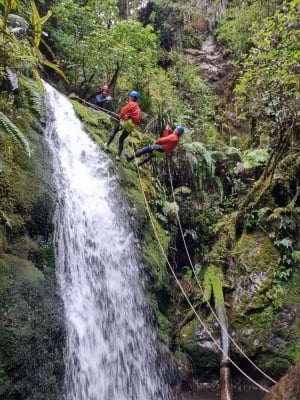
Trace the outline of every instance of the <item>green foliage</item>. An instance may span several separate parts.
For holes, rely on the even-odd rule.
[[[269,137],[270,144],[274,148],[293,144],[295,132],[300,123],[299,107],[300,107],[298,66],[300,53],[299,28],[299,13],[296,9],[296,1],[288,1],[284,3],[290,7],[288,13],[277,12],[272,16],[252,26],[252,33],[253,47],[248,56],[243,59],[243,73],[235,90],[237,97],[237,103],[244,111],[244,117],[253,117],[257,123],[256,131]]]
[[[39,72],[40,64],[48,66],[65,78],[63,72],[54,64],[45,58],[39,49],[42,33],[42,26],[52,14],[49,10],[45,17],[40,17],[34,0],[29,0],[30,5],[30,9],[23,11],[22,4],[19,0],[9,1],[1,1],[2,7],[0,10],[0,72],[5,67],[9,67],[12,71],[16,71],[20,75],[19,67],[24,72],[31,71],[41,86],[42,84]],[[16,18],[23,20],[21,26],[18,21],[19,28],[10,27],[10,23],[15,24]],[[9,18],[14,10],[22,15]],[[17,36],[20,30],[24,33],[19,40]],[[28,14],[29,14],[30,24],[27,25]]]
[[[24,135],[10,120],[7,116],[0,111],[0,125],[3,129],[3,130],[9,134],[10,134],[17,144],[21,146],[26,153],[30,156],[31,156],[31,151],[30,146],[28,141]],[[1,131],[0,129],[0,133],[1,135]]]
[[[174,218],[178,212],[179,211],[179,207],[177,203],[176,202],[172,202],[166,201],[163,204],[163,213],[168,216],[172,216]]]
[[[260,24],[263,19],[268,16],[272,9],[274,10],[277,4],[277,0],[271,0],[267,2],[256,0],[250,4],[243,2],[240,4],[234,4],[228,7],[224,20],[221,20],[217,30],[217,39],[227,47],[228,51],[232,52],[234,57],[238,59],[242,57],[243,54],[247,54],[253,45],[252,32],[251,28],[253,24]]]
[[[60,61],[64,66],[71,81],[76,85],[81,85],[80,89],[87,93],[96,82],[112,82],[116,85],[117,80],[122,78],[126,83],[126,93],[130,87],[140,90],[147,81],[149,73],[156,60],[156,37],[151,26],[144,27],[136,20],[120,21],[118,17],[118,11],[113,0],[88,2],[84,5],[77,4],[70,0],[66,0],[63,4],[57,0],[52,7],[53,15],[55,22],[55,26],[47,25],[55,42]]]
[[[215,142],[216,131],[211,122],[215,114],[216,99],[208,85],[199,78],[200,70],[197,65],[190,65],[186,63],[186,60],[179,54],[173,51],[173,66],[168,71],[167,78],[176,89],[175,96],[180,96],[181,104],[180,108],[177,108],[177,121],[187,125],[190,133],[196,141],[202,140],[206,143]],[[179,100],[171,99],[167,100],[172,104]]]
[[[182,47],[187,48],[187,47],[196,48],[200,48],[202,44],[203,40],[203,36],[201,32],[197,29],[192,26],[193,25],[189,25],[185,27],[182,37],[181,36]]]
[[[252,150],[248,150],[244,151],[242,155],[242,159],[243,165],[245,169],[252,168],[266,163],[269,158],[269,153],[267,149],[256,149]]]
[[[63,328],[54,311],[51,307],[55,304],[61,308],[60,300],[54,296],[54,276],[45,278],[43,274],[29,262],[12,256],[8,256],[0,259],[0,324],[1,328],[0,337],[0,356],[1,360],[0,373],[1,390],[1,397],[10,400],[20,397],[27,399],[42,399],[47,392],[47,399],[57,400],[62,398],[60,391],[62,387],[61,379],[63,368]],[[35,373],[31,374],[34,369]]]
[[[191,183],[195,188],[197,192],[203,196],[205,196],[205,193],[210,186],[214,184],[216,189],[218,190],[221,197],[224,191],[220,182],[217,178],[215,174],[215,163],[211,151],[207,150],[203,144],[199,142],[193,142],[191,143],[186,143],[182,144],[178,157],[181,169],[187,177],[188,176]]]
[[[178,92],[170,81],[168,75],[163,69],[155,68],[152,72],[152,78],[150,83],[149,81],[148,94],[150,101],[149,113],[144,131],[155,133],[156,136],[160,136],[166,124],[173,126],[179,123],[184,124],[186,119],[185,107],[179,96]]]

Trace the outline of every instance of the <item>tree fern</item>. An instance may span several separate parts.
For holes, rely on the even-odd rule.
[[[7,77],[10,83],[12,90],[13,91],[19,88],[18,79],[17,75],[8,67],[5,68],[7,75]]]
[[[223,190],[220,186],[220,180],[216,180],[215,171],[215,165],[214,161],[212,157],[212,153],[205,148],[202,143],[198,142],[193,142],[191,143],[186,143],[181,147],[185,153],[184,161],[185,163],[185,167],[188,171],[195,188],[199,192],[205,190],[205,185],[206,187],[212,183],[214,183],[219,190],[222,196]]]
[[[34,105],[36,110],[39,114],[41,122],[46,120],[46,113],[45,100],[44,96],[45,92],[43,88],[43,91],[40,86],[35,80],[21,77],[20,80],[24,89],[25,87],[30,93],[30,97]]]
[[[31,156],[31,151],[30,146],[28,141],[24,135],[12,122],[7,116],[0,111],[0,125],[4,130],[6,132],[11,135],[17,144],[24,150],[25,150],[28,155]]]

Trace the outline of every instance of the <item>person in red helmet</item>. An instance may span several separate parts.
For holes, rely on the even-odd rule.
[[[101,91],[100,93],[96,95],[95,102],[96,105],[105,111],[109,112],[108,113],[113,111],[113,99],[109,94],[109,87],[108,85],[104,85],[101,87]]]
[[[119,161],[123,150],[125,140],[128,136],[135,128],[136,125],[140,122],[141,118],[141,110],[138,103],[140,96],[139,92],[133,90],[129,92],[129,100],[121,109],[119,115],[119,122],[115,127],[110,133],[104,146],[104,150],[107,151],[109,146],[116,136],[117,132],[122,131],[119,139],[118,152],[116,156],[116,160]]]
[[[163,131],[163,136],[157,139],[154,144],[143,148],[139,150],[132,155],[131,156],[127,155],[126,156],[128,162],[133,160],[135,158],[144,155],[146,156],[137,164],[138,167],[148,162],[154,157],[165,157],[166,154],[169,154],[175,149],[179,142],[181,136],[184,132],[184,127],[180,125],[176,126],[173,132],[168,124]]]

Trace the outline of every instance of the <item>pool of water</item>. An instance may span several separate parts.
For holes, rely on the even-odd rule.
[[[184,400],[220,400],[220,393],[218,392],[208,391],[204,390],[206,391],[200,391],[196,393],[185,393],[183,397]],[[249,391],[245,392],[233,393],[233,400],[263,400],[263,398],[265,394],[264,392],[256,391]]]

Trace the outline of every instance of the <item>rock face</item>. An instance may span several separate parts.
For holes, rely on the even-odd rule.
[[[208,35],[202,45],[201,49],[196,49],[188,48],[184,50],[186,60],[190,63],[196,64],[202,69],[201,78],[208,81],[215,94],[219,96],[223,96],[229,82],[231,78],[231,75],[233,70],[230,61],[223,57],[222,53],[218,49],[213,36],[212,35]]]
[[[287,372],[279,381],[275,386],[273,386],[269,393],[266,394],[263,400],[300,400],[300,363],[295,366],[290,368]]]

